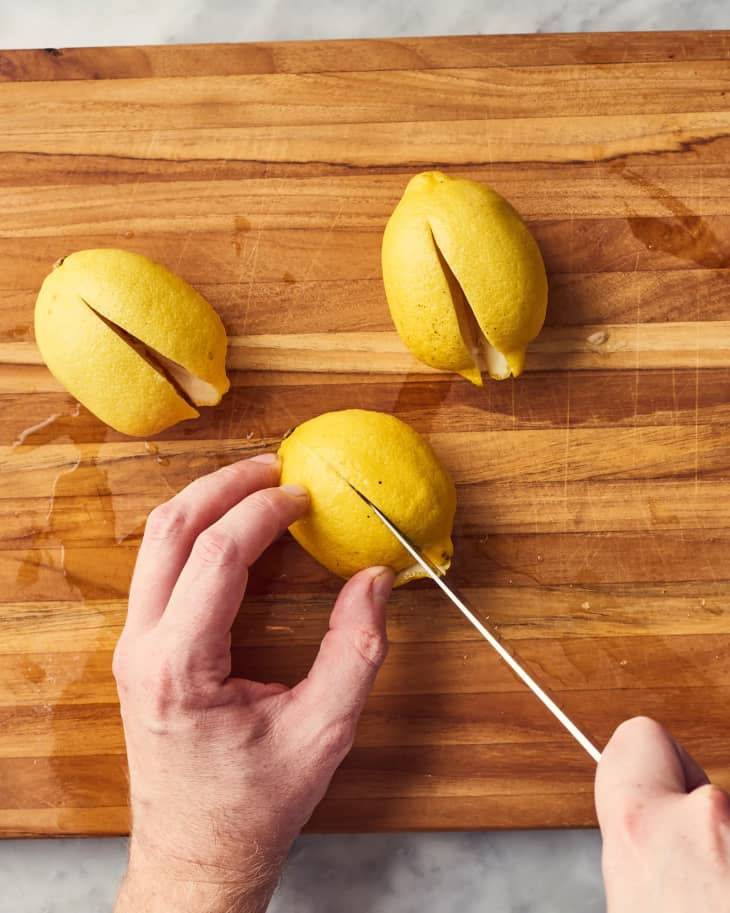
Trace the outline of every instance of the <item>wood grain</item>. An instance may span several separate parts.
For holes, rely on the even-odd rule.
[[[0,247],[0,835],[124,833],[129,825],[124,744],[109,659],[125,618],[125,597],[147,511],[199,474],[276,444],[287,429],[321,411],[355,406],[394,412],[427,436],[455,477],[459,496],[453,581],[557,694],[568,711],[601,744],[626,716],[645,712],[665,722],[723,786],[730,787],[730,619],[727,556],[730,545],[730,194],[726,177],[730,160],[730,33],[654,33],[29,51],[0,52],[0,184],[3,201]],[[396,592],[390,614],[391,653],[364,715],[357,742],[310,826],[326,831],[592,825],[592,765],[427,583]],[[37,287],[57,256],[89,246],[123,246],[159,259],[199,287],[220,312],[230,336],[231,391],[220,406],[147,442],[124,439],[78,406],[44,368],[33,339],[32,310]],[[379,249],[384,223],[413,171],[434,166],[493,185],[523,213],[543,250],[551,284],[547,327],[531,348],[524,377],[480,389],[416,363],[393,332],[380,280]],[[294,683],[312,662],[339,584],[286,537],[260,560],[232,636],[235,671]]]
[[[409,38],[393,40],[354,40],[244,44],[217,44],[213,50],[203,45],[145,48],[134,47],[26,50],[0,54],[0,76],[4,81],[27,82],[38,81],[131,79],[157,77],[291,73],[320,73],[334,71],[412,70],[488,66],[513,67],[637,62],[727,60],[730,44],[726,33],[686,32],[567,35],[533,35],[526,41],[525,36],[466,36],[458,38]]]

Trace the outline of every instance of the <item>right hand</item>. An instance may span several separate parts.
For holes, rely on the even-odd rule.
[[[657,722],[644,718],[635,718],[619,726],[605,750],[599,765],[596,780],[596,806],[603,839],[603,867],[608,913],[730,913],[730,797],[720,788],[710,784],[706,774]]]

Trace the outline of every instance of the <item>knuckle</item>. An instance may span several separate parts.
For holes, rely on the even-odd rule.
[[[151,734],[165,735],[187,723],[206,702],[200,685],[185,667],[173,642],[163,636],[152,643],[135,642],[134,649],[130,650],[122,637],[118,643],[113,656],[112,670],[116,680],[123,711],[128,715],[133,714],[137,722]]]
[[[275,489],[262,489],[252,494],[249,498],[249,503],[253,511],[264,521],[269,520],[273,524],[273,518],[280,512],[282,504],[282,495]]]
[[[638,742],[654,741],[666,738],[666,733],[662,726],[654,720],[645,716],[637,716],[621,723],[615,731],[612,740],[634,744]]]
[[[240,463],[234,462],[225,465],[219,468],[216,472],[219,478],[223,478],[227,480],[240,480],[242,467]]]
[[[178,535],[185,530],[188,520],[187,514],[180,504],[173,499],[153,509],[148,517],[144,533],[150,538],[157,540],[164,540]]]
[[[353,746],[355,734],[355,723],[350,717],[341,717],[329,722],[320,732],[318,738],[318,745],[321,755],[325,758],[333,760],[338,763],[347,755]]]
[[[711,784],[697,788],[688,798],[693,807],[694,815],[694,826],[704,849],[708,862],[722,871],[725,876],[728,872],[728,851],[730,847],[730,797],[720,788]]]
[[[152,732],[161,732],[166,731],[170,718],[179,705],[179,698],[176,685],[176,677],[170,661],[166,658],[159,658],[151,666],[145,674],[140,682],[142,694],[144,695],[144,715],[147,726]]]
[[[387,656],[388,648],[387,640],[383,633],[376,628],[362,627],[356,630],[352,636],[352,645],[368,666],[378,670]]]
[[[696,789],[690,795],[690,801],[698,814],[710,825],[725,825],[730,824],[730,797],[719,787],[713,784],[707,784]]]
[[[239,553],[238,545],[234,537],[229,533],[219,528],[211,527],[199,535],[194,546],[195,557],[203,564],[214,567],[223,567],[237,562]]]

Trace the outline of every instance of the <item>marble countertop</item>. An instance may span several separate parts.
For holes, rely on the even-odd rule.
[[[28,47],[302,39],[479,33],[716,28],[730,28],[730,6],[723,0],[519,0],[505,4],[496,0],[403,0],[397,5],[385,0],[310,0],[306,4],[288,0],[160,0],[118,0],[112,5],[81,0],[34,0],[30,3],[0,0],[0,47]],[[589,913],[604,910],[599,861],[600,845],[597,833],[589,831],[368,835],[302,838],[295,847],[282,884],[272,904],[270,913],[364,913],[376,910],[380,913],[473,913],[487,909],[495,913]],[[7,841],[0,843],[0,896],[3,908],[18,913],[99,913],[110,910],[125,863],[125,840],[105,840]]]
[[[725,0],[559,0],[450,0],[446,3],[435,0],[401,0],[397,5],[388,0],[310,0],[306,4],[291,0],[248,0],[245,4],[232,0],[161,0],[156,5],[143,0],[118,0],[113,4],[99,4],[84,0],[33,0],[29,3],[0,0],[0,47],[29,47],[316,39],[449,34],[559,32],[727,28],[730,23],[730,10]]]

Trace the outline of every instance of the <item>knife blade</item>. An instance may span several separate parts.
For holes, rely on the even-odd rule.
[[[351,486],[419,565],[514,672],[573,737],[596,763],[600,762],[601,752],[593,743],[559,706],[544,687],[539,684],[518,659],[514,651],[506,647],[494,632],[489,629],[474,613],[468,606],[445,582],[432,564],[420,551],[376,505],[359,490]]]

